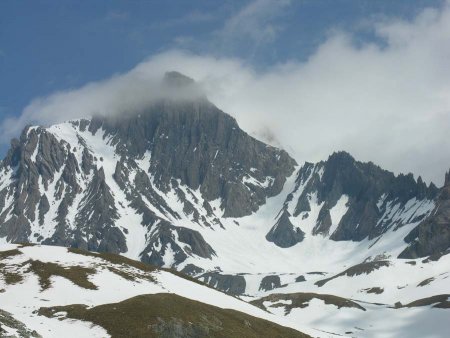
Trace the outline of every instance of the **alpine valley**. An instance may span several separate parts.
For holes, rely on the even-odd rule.
[[[428,184],[410,174],[396,175],[372,163],[362,163],[340,150],[319,163],[299,163],[286,152],[257,140],[240,129],[235,119],[220,110],[202,94],[191,97],[162,98],[137,111],[74,120],[46,127],[29,126],[14,140],[0,167],[0,319],[2,334],[7,337],[274,337],[447,337],[450,330],[450,173],[446,174],[443,188]],[[175,91],[196,85],[192,80],[176,72],[166,73],[164,83]]]

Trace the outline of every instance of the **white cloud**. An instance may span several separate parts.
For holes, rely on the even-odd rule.
[[[450,69],[450,8],[447,4],[440,10],[425,10],[413,22],[397,21],[375,23],[374,28],[377,35],[387,41],[384,47],[371,44],[356,47],[352,42],[352,36],[340,31],[329,37],[304,64],[294,61],[274,66],[264,71],[257,71],[241,60],[195,55],[179,51],[172,51],[153,56],[124,75],[118,75],[102,82],[92,83],[76,90],[58,93],[32,102],[18,119],[4,121],[1,132],[9,137],[29,122],[50,123],[86,115],[96,112],[120,112],[141,108],[149,102],[154,85],[166,70],[177,70],[199,81],[211,100],[223,110],[235,116],[243,129],[282,144],[299,162],[323,160],[334,150],[347,150],[360,160],[371,160],[385,168],[397,172],[411,172],[442,184],[444,172],[450,167]]]
[[[251,2],[226,21],[223,28],[218,34],[223,43],[235,43],[235,39],[249,39],[257,44],[266,42],[270,42],[274,40],[280,29],[279,25],[273,20],[290,4],[290,0],[256,0]]]

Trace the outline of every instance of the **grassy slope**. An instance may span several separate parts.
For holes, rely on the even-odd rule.
[[[150,272],[160,270],[169,272],[177,276],[195,283],[209,288],[214,289],[209,285],[198,280],[192,277],[178,271],[174,269],[165,268],[154,266],[149,264],[134,260],[128,258],[120,255],[109,253],[100,253],[87,251],[75,248],[68,248],[68,252],[86,256],[100,258],[114,264],[125,265],[131,266],[144,272]]]
[[[287,338],[292,337],[308,337],[308,336],[290,328],[283,327],[274,323],[233,310],[223,309],[195,301],[173,294],[154,294],[137,296],[118,303],[102,305],[87,309],[84,305],[74,305],[45,308],[41,308],[39,313],[50,317],[55,313],[63,311],[67,312],[67,317],[91,322],[105,328],[111,336],[116,338],[129,337],[253,337]]]

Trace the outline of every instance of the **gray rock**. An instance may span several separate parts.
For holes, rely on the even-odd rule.
[[[112,143],[116,146],[119,153],[127,157],[141,158],[147,150],[153,153],[149,171],[155,176],[155,183],[160,190],[167,191],[170,187],[171,180],[175,178],[194,190],[199,189],[208,202],[221,197],[225,217],[240,217],[254,212],[265,202],[266,198],[278,194],[281,190],[286,178],[293,172],[295,161],[284,151],[270,147],[250,136],[240,129],[235,119],[224,113],[204,98],[193,101],[176,101],[164,100],[154,104],[138,115],[112,118],[94,118],[88,129],[94,134],[101,126],[112,139]],[[267,186],[262,185],[244,184],[244,176],[250,176],[264,183],[270,176],[273,182]],[[253,173],[250,168],[257,168]]]
[[[303,275],[299,275],[301,276],[296,277],[295,282],[302,282],[306,281],[305,277]]]
[[[437,198],[436,207],[431,214],[431,216],[425,219],[406,236],[405,241],[410,244],[404,251],[400,253],[399,258],[416,258],[445,253],[449,253],[450,243],[450,172],[447,172],[445,178],[445,183]]]
[[[236,275],[222,274],[218,272],[208,272],[198,277],[201,280],[212,287],[232,295],[241,295],[245,293],[246,286],[246,282],[244,277],[240,275]]]
[[[203,238],[200,233],[194,230],[186,228],[178,227],[172,225],[166,221],[160,220],[157,224],[153,226],[152,236],[147,239],[147,246],[142,253],[141,260],[144,262],[155,265],[169,267],[175,267],[188,258],[188,256],[196,255],[205,258],[211,258],[215,253],[211,247]],[[173,261],[169,262],[164,260],[167,250],[171,250],[173,254]],[[178,237],[178,242],[174,239]]]
[[[195,276],[204,272],[204,269],[201,268],[193,264],[188,264],[180,271],[183,273],[190,276]]]
[[[280,278],[278,275],[268,275],[270,276],[265,276],[261,281],[259,288],[259,290],[268,291],[281,287],[281,283]]]
[[[392,227],[398,228],[407,223],[415,222],[427,216],[427,214],[414,215],[414,219],[393,222],[390,218],[381,219],[390,203],[399,204],[399,209],[403,210],[407,202],[413,198],[420,200],[432,200],[436,195],[438,190],[432,183],[427,187],[420,177],[415,181],[412,174],[396,176],[392,173],[382,169],[371,162],[367,163],[358,162],[352,156],[345,152],[338,152],[333,154],[325,161],[316,164],[306,163],[297,173],[296,185],[292,193],[288,195],[276,224],[266,238],[282,247],[286,247],[297,244],[301,239],[294,239],[297,235],[293,230],[287,211],[287,203],[297,203],[292,216],[296,217],[302,214],[305,218],[310,210],[310,198],[315,193],[319,204],[322,204],[313,232],[314,235],[329,235],[331,239],[336,241],[345,240],[360,241],[366,238],[372,239],[378,237]],[[348,196],[347,211],[340,221],[334,233],[329,233],[332,223],[330,211],[336,204],[343,194]],[[292,201],[293,195],[298,192],[298,201]],[[382,205],[378,205],[382,196],[385,196]]]
[[[304,239],[304,233],[301,229],[297,228],[290,222],[289,217],[290,216],[287,210],[284,210],[282,214],[279,218],[277,222],[272,228],[266,236],[266,239],[271,242],[282,248],[287,248],[292,246],[300,242]]]

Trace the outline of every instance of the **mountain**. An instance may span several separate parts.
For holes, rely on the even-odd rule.
[[[19,140],[14,140],[10,150],[1,165],[0,210],[0,236],[8,242],[33,242],[74,247],[103,252],[124,253],[150,263],[164,265],[164,257],[173,257],[174,263],[179,264],[192,254],[209,259],[216,253],[196,229],[223,227],[220,217],[240,217],[256,211],[269,197],[279,194],[287,178],[294,170],[295,162],[286,152],[263,144],[241,130],[234,119],[221,111],[205,99],[200,98],[194,101],[158,101],[139,114],[73,121],[45,128],[31,127],[25,129]]]
[[[370,162],[359,162],[346,152],[335,152],[324,161],[300,165],[283,150],[262,143],[240,129],[235,119],[223,112],[195,89],[195,81],[173,72],[166,75],[163,85],[179,94],[151,101],[146,107],[116,115],[98,116],[65,122],[47,127],[31,126],[25,129],[18,140],[13,140],[9,152],[0,165],[0,245],[11,243],[33,243],[117,254],[159,267],[172,268],[226,293],[254,303],[288,321],[342,335],[372,336],[382,334],[382,316],[391,316],[402,322],[409,316],[416,318],[416,325],[445,315],[448,269],[450,202],[450,173],[446,177],[445,187],[439,188],[409,174],[396,175]],[[405,325],[386,328],[393,336],[404,336]],[[405,306],[418,303],[427,305],[420,308]],[[326,320],[331,314],[337,319],[332,322]],[[77,316],[88,315],[75,310]],[[368,320],[361,312],[370,313]]]
[[[348,240],[355,241],[370,240],[381,236],[392,228],[397,229],[406,224],[416,223],[426,217],[434,206],[438,190],[432,183],[427,187],[419,176],[417,182],[411,174],[396,176],[392,173],[382,169],[372,163],[362,163],[355,160],[350,154],[343,152],[338,152],[331,155],[327,161],[323,161],[316,164],[307,163],[298,171],[294,189],[286,198],[278,221],[266,238],[282,247],[294,246],[298,241],[293,241],[295,236],[287,233],[303,233],[303,228],[310,228],[312,234],[328,236],[331,240],[340,241]],[[293,223],[298,225],[295,231]],[[304,238],[299,237],[298,243]]]
[[[228,337],[232,336],[247,337],[309,337],[291,326],[288,322],[244,302],[174,273],[112,254],[95,254],[79,250],[56,247],[10,245],[0,251],[2,262],[0,273],[3,279],[0,283],[0,336],[5,337],[174,337]],[[315,335],[316,330],[308,330]]]

